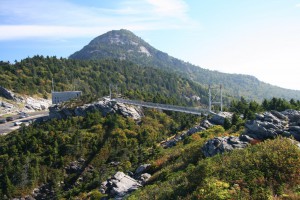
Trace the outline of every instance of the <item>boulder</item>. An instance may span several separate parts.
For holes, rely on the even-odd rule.
[[[144,164],[140,165],[137,169],[136,168],[135,175],[139,175],[138,176],[146,171],[151,165],[152,164]]]
[[[206,130],[206,128],[205,128],[200,125],[201,126],[197,126],[190,129],[186,132],[186,135],[190,136],[191,135],[197,132],[200,132]]]
[[[209,119],[210,122],[217,125],[224,125],[225,119],[229,119],[231,121],[233,114],[234,113],[226,112],[219,112],[218,114],[214,115],[213,116],[211,119]]]
[[[100,191],[105,194],[109,194],[111,198],[112,197],[117,198],[123,197],[142,186],[138,181],[134,179],[127,175],[126,175],[122,172],[118,172],[109,179],[101,184],[101,186]]]
[[[207,120],[203,120],[200,124],[200,126],[201,126],[206,129],[207,129],[213,126],[214,125]]]
[[[281,120],[287,121],[288,119],[289,118],[285,115],[277,111],[273,110],[270,112],[276,117]]]
[[[116,110],[118,110],[120,113],[121,114],[126,117],[129,117],[135,120],[139,120],[141,118],[141,114],[140,110],[137,110],[136,107],[128,106],[124,104],[120,103],[115,104],[117,105]]]
[[[235,149],[241,149],[247,147],[249,144],[249,142],[244,140],[246,139],[244,138],[243,138],[232,136],[228,136],[224,137],[217,137],[207,141],[203,147],[202,146],[202,151],[205,157],[210,157],[220,153],[222,154],[222,153],[231,151]]]
[[[142,173],[138,179],[139,182],[143,185],[147,183],[147,182],[151,177],[152,176],[148,173],[143,173],[143,175]]]
[[[0,102],[0,106],[6,109],[10,109],[14,108],[14,105],[11,104],[6,102]]]
[[[282,112],[281,113],[287,117],[288,117],[288,118],[290,122],[294,122],[298,123],[300,120],[300,111],[289,109],[287,110],[286,110]]]
[[[0,96],[1,96],[9,100],[12,100],[18,102],[22,102],[25,100],[21,97],[16,95],[11,91],[1,86],[0,87]]]
[[[15,95],[12,91],[8,90],[5,88],[1,86],[0,87],[0,96],[4,97],[5,98],[10,100],[14,100],[15,99]]]

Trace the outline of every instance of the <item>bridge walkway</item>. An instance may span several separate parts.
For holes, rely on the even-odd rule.
[[[132,100],[117,98],[115,98],[111,100],[121,103],[128,104],[132,105],[145,107],[158,109],[172,111],[180,112],[185,113],[193,114],[197,115],[206,114],[215,114],[214,112],[210,111],[207,109],[196,108],[179,106],[172,105],[166,104],[161,104],[149,102],[145,102],[136,100]]]

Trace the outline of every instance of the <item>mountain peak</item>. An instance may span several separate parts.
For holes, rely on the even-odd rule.
[[[81,50],[76,52],[69,57],[72,59],[93,59],[112,58],[116,58],[122,60],[137,57],[149,57],[153,55],[150,53],[156,50],[143,40],[130,31],[125,29],[121,29],[119,30],[113,30],[106,33],[95,38],[87,45]]]
[[[125,29],[120,29],[122,30],[113,30],[106,33],[97,37],[90,42],[89,45],[97,45],[104,42],[108,42],[111,44],[123,44],[126,42],[130,42],[130,38],[134,38],[138,36],[136,36],[131,32]]]
[[[113,30],[97,37],[82,49],[76,52],[69,57],[72,59],[86,60],[109,59],[127,60],[138,65],[146,67],[153,67],[177,73],[185,77],[201,84],[210,85],[223,85],[226,90],[225,92],[234,97],[238,97],[243,96],[249,99],[259,99],[277,97],[292,99],[290,98],[300,99],[300,95],[299,91],[286,90],[261,82],[257,78],[248,75],[228,74],[204,69],[170,56],[168,54],[156,49],[130,31],[128,30],[123,29],[119,30]]]

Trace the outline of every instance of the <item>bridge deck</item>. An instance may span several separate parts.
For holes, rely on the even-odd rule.
[[[187,113],[191,114],[200,115],[204,113],[213,114],[215,114],[207,109],[202,109],[187,107],[179,106],[164,104],[160,104],[156,103],[139,101],[135,100],[130,100],[126,99],[117,98],[111,100],[121,103],[145,107],[158,109],[172,111]]]

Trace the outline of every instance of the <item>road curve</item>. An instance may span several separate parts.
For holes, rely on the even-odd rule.
[[[37,118],[45,117],[49,116],[49,111],[38,111],[36,112],[31,112],[29,117],[24,118],[20,119],[18,119],[19,115],[17,115],[11,116],[15,119],[14,121],[10,121],[3,124],[0,124],[0,135],[5,135],[11,132],[20,128],[20,126],[14,126],[14,122],[19,122],[28,123],[32,120],[39,119]]]

